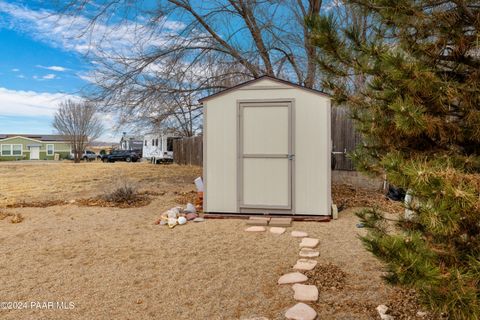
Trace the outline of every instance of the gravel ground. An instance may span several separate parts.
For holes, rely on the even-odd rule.
[[[357,237],[366,231],[356,228],[355,204],[375,198],[381,207],[385,201],[381,195],[356,192],[353,201],[348,201],[353,195],[348,187],[336,188],[335,201],[345,200],[349,208],[340,213],[340,218],[329,223],[297,222],[282,235],[274,235],[268,232],[259,234],[245,232],[245,220],[208,220],[202,223],[192,223],[172,229],[152,224],[164,210],[191,200],[193,187],[192,181],[200,172],[200,168],[141,164],[116,164],[88,163],[83,164],[52,164],[39,169],[33,165],[23,166],[19,164],[0,167],[0,196],[7,204],[40,201],[39,207],[15,207],[0,210],[0,301],[17,301],[28,302],[29,309],[15,310],[0,310],[0,319],[247,319],[254,316],[264,316],[270,319],[283,319],[284,311],[295,304],[291,286],[277,286],[278,277],[291,270],[298,257],[298,240],[289,235],[291,230],[300,230],[320,239],[318,265],[315,271],[308,272],[309,283],[319,286],[320,300],[312,305],[317,311],[320,319],[380,319],[375,309],[380,303],[392,307],[396,319],[414,319],[418,308],[414,293],[388,287],[381,281],[382,265],[363,248]],[[147,206],[131,208],[100,207],[80,205],[79,200],[73,204],[41,207],[45,201],[80,199],[100,195],[113,186],[111,176],[120,176],[134,182],[143,190],[155,192],[150,195],[151,201]],[[63,302],[65,306],[75,308],[43,310],[42,302]],[[25,219],[16,223],[9,222],[20,215]],[[33,310],[29,302],[35,302]]]
[[[0,310],[0,319],[11,319],[240,319],[252,316],[265,316],[271,319],[281,319],[285,310],[294,304],[291,286],[277,286],[276,282],[281,275],[290,271],[298,256],[298,240],[288,235],[292,229],[303,230],[321,240],[319,261],[324,279],[319,282],[327,285],[320,288],[320,301],[314,305],[321,319],[376,319],[375,306],[387,302],[393,292],[380,279],[382,272],[380,264],[364,250],[357,238],[357,234],[365,231],[354,226],[357,221],[351,210],[341,213],[340,219],[329,223],[297,222],[283,235],[245,233],[245,220],[209,220],[203,223],[192,223],[172,229],[152,224],[160,212],[174,203],[174,199],[167,200],[159,197],[146,207],[129,209],[82,207],[72,205],[42,208],[15,208],[7,211],[22,214],[25,220],[18,224],[9,223],[7,218],[0,222],[0,269],[3,301],[72,301],[76,308],[69,310]]]

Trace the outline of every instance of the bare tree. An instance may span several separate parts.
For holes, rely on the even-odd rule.
[[[91,22],[83,35],[91,35],[98,40],[106,25],[113,25],[131,32],[130,42],[125,50],[117,48],[113,50],[109,44],[114,37],[107,34],[96,43],[92,43],[89,59],[94,62],[96,69],[91,76],[93,84],[85,93],[90,100],[101,106],[104,111],[120,113],[120,124],[138,122],[145,126],[174,125],[187,135],[193,135],[201,125],[201,107],[197,103],[198,98],[246,80],[266,75],[282,78],[312,88],[320,83],[315,63],[317,50],[310,42],[311,34],[305,23],[306,16],[319,14],[322,6],[322,0],[217,0],[207,1],[185,0],[160,0],[154,3],[150,2],[125,0],[108,0],[101,3],[93,0],[71,0],[59,3],[59,10],[66,15],[75,15],[88,18]]]
[[[53,126],[60,134],[64,135],[67,141],[71,144],[74,160],[76,163],[80,162],[82,155],[89,143],[98,138],[102,133],[104,129],[101,121],[96,112],[96,108],[91,104],[83,102],[75,102],[71,100],[66,101],[61,103],[59,108],[54,117]]]

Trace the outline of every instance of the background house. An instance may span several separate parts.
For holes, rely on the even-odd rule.
[[[68,158],[71,152],[71,146],[69,142],[65,141],[65,137],[61,135],[46,135],[24,134],[0,134],[0,161],[19,160],[54,160],[55,154],[59,154],[59,159],[64,159]]]
[[[138,152],[141,156],[143,145],[143,137],[141,136],[132,136],[128,135],[124,132],[120,141],[119,145],[119,149],[122,150],[129,150]]]

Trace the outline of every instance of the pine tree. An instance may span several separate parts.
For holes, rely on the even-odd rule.
[[[323,87],[332,93],[336,102],[349,105],[364,140],[352,155],[358,169],[371,174],[385,174],[390,182],[407,190],[415,198],[410,208],[415,214],[409,219],[401,216],[393,226],[379,210],[366,210],[358,214],[369,232],[362,240],[368,250],[385,263],[387,271],[386,280],[392,284],[415,288],[423,302],[434,311],[446,313],[451,319],[480,319],[480,34],[480,2],[464,0],[451,1],[435,0],[348,0],[347,5],[366,13],[370,27],[366,38],[355,25],[344,25],[331,15],[311,17],[308,22],[313,32],[312,40],[319,49],[318,64],[324,75]],[[359,90],[353,84],[357,76],[365,79],[365,86]]]

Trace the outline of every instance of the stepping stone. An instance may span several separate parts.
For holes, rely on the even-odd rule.
[[[203,222],[206,220],[202,217],[198,217],[194,219],[193,222]]]
[[[262,226],[267,226],[270,220],[270,218],[262,217],[250,217],[247,221],[247,225]]]
[[[312,270],[314,269],[318,262],[316,260],[304,259],[299,259],[293,267],[293,269],[302,270],[308,270],[306,271]]]
[[[308,280],[308,277],[303,274],[299,272],[292,272],[294,273],[289,273],[284,275],[279,278],[278,283],[279,284],[289,284],[303,282]]]
[[[300,248],[315,248],[319,243],[319,239],[311,238],[303,238],[300,244]]]
[[[296,320],[313,320],[316,318],[317,314],[315,310],[306,304],[304,303],[297,303],[297,304],[286,311],[285,316],[287,319]]]
[[[285,228],[281,227],[270,227],[270,229],[269,229],[271,233],[276,234],[283,234],[286,230]]]
[[[292,285],[292,289],[294,290],[294,299],[298,301],[317,301],[318,299],[319,291],[318,293],[318,289],[315,285],[311,285],[297,284],[299,283]]]
[[[300,258],[301,257],[308,258],[318,257],[319,256],[319,252],[314,250],[310,248],[302,248],[299,253]]]
[[[245,231],[250,232],[262,232],[266,231],[266,228],[261,226],[253,226],[246,228]]]
[[[303,238],[303,237],[307,237],[309,235],[305,232],[299,231],[292,231],[291,234],[292,237]]]
[[[292,222],[292,218],[271,218],[270,222],[269,223],[270,226],[283,227],[290,227]]]

